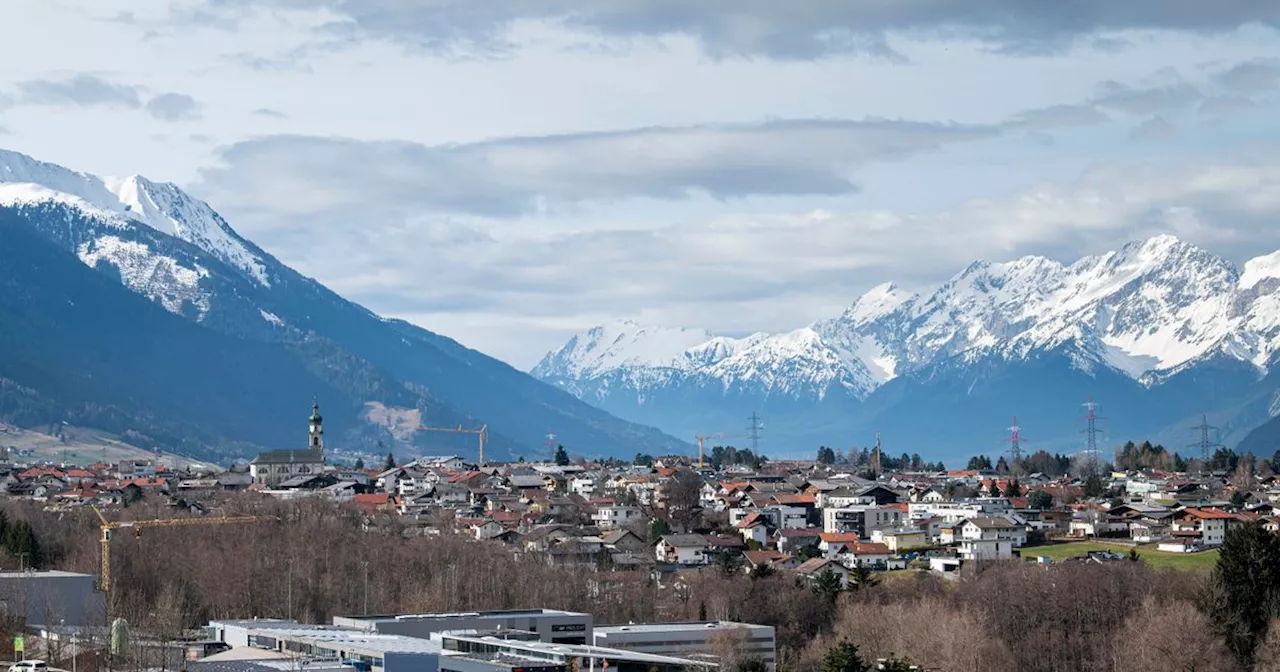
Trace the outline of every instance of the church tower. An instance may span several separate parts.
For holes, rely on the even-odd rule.
[[[309,420],[309,449],[319,453],[323,453],[324,446],[323,441],[322,419],[319,410],[318,402],[313,404],[313,411]]]

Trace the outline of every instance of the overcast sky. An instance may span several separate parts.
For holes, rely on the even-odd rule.
[[[888,280],[919,288],[950,276],[975,259],[1001,260],[1032,252],[1067,260],[1157,232],[1173,233],[1237,261],[1280,248],[1280,3],[1237,0],[303,0],[6,0],[0,54],[0,146],[89,172],[173,181],[206,199],[242,233],[282,260],[379,313],[405,318],[525,368],[577,331],[616,317],[737,333],[788,330],[838,313],[866,289]]]

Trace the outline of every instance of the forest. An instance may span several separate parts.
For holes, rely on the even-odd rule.
[[[168,640],[216,618],[288,617],[322,623],[339,614],[417,612],[536,607],[588,611],[599,624],[710,618],[776,626],[781,670],[839,672],[864,669],[865,661],[891,657],[938,670],[1058,672],[1088,670],[1140,672],[1241,670],[1280,671],[1280,627],[1268,628],[1273,605],[1280,604],[1280,540],[1253,524],[1232,533],[1213,576],[1148,568],[1141,560],[1044,566],[1025,561],[968,566],[955,581],[926,571],[865,575],[847,591],[822,581],[806,586],[782,571],[747,573],[728,561],[653,582],[647,572],[605,571],[595,566],[554,566],[539,554],[516,554],[506,547],[451,534],[427,535],[395,518],[375,518],[322,501],[275,502],[237,494],[221,505],[221,514],[267,516],[255,524],[144,529],[140,534],[121,534],[113,541],[112,614]],[[0,550],[33,553],[42,567],[93,573],[98,569],[98,521],[92,511],[45,511],[35,504],[14,501],[3,505],[5,528],[13,530]],[[125,509],[124,518],[144,519],[174,515],[166,505],[144,501]],[[753,669],[744,661],[731,661],[727,669]]]

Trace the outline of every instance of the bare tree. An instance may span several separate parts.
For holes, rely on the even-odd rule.
[[[1227,672],[1234,668],[1234,662],[1223,641],[1214,634],[1213,623],[1187,601],[1160,601],[1149,596],[1125,621],[1116,638],[1115,669],[1136,672]]]

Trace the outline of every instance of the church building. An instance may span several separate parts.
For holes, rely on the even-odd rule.
[[[305,449],[289,449],[264,451],[251,461],[249,467],[253,482],[273,487],[293,477],[318,474],[324,470],[324,450],[322,420],[317,402],[309,419],[309,446]]]

